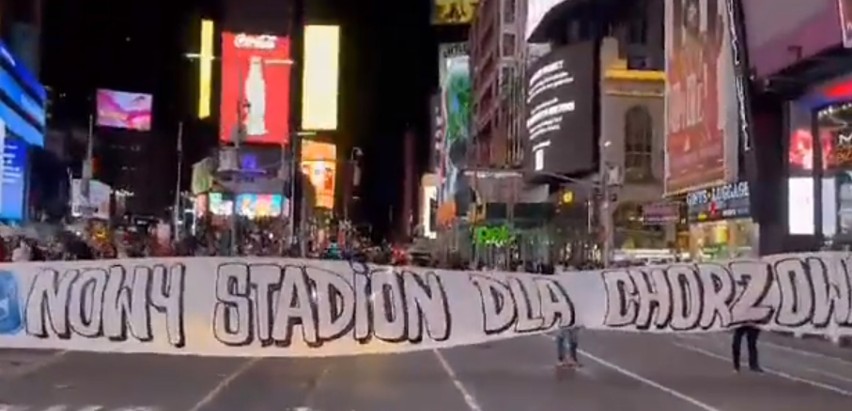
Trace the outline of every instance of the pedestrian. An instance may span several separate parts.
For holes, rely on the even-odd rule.
[[[578,329],[577,326],[561,327],[556,337],[557,353],[557,366],[562,367],[566,366],[573,367],[581,367],[577,354],[578,350]],[[568,357],[566,362],[566,347]]]
[[[740,360],[741,348],[743,337],[745,337],[747,346],[749,367],[752,372],[763,372],[759,364],[757,342],[761,330],[753,325],[745,325],[739,327],[734,330],[732,345],[732,358],[735,373],[740,371]]]

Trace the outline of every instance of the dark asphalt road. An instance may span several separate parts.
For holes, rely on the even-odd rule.
[[[728,362],[729,336],[723,334],[674,337],[603,332],[583,332],[581,343],[585,368],[558,376],[554,369],[554,346],[549,336],[528,337],[489,345],[413,354],[322,359],[233,359],[138,355],[109,355],[0,350],[0,410],[7,411],[297,411],[597,411],[663,410],[746,411],[827,411],[852,410],[852,349],[840,349],[818,340],[799,340],[772,335],[761,336],[761,355],[766,374],[733,373]]]

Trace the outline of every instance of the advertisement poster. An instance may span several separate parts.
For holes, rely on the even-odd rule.
[[[302,140],[302,155],[301,168],[302,172],[309,180],[315,191],[316,207],[332,210],[334,209],[336,169],[336,146],[333,144],[307,140]]]
[[[238,215],[246,217],[250,219],[277,217],[282,214],[284,200],[281,194],[239,194],[236,198],[236,210]]]
[[[726,137],[732,137],[735,145],[737,111],[733,83],[734,75],[724,4],[721,0],[666,0],[666,119],[666,192],[670,195],[724,182],[726,178]]]
[[[222,32],[222,91],[220,113],[220,140],[224,142],[232,142],[235,136],[241,136],[241,142],[249,143],[285,144],[289,141],[290,91],[291,60],[289,38],[270,35],[255,35],[239,33]]]
[[[0,146],[3,150],[3,161],[0,167],[0,211],[0,219],[9,220],[20,220],[24,219],[25,180],[27,161],[27,145],[18,139],[6,133],[5,123],[0,118]]]
[[[433,0],[432,21],[433,25],[448,25],[469,24],[473,20],[479,0]]]
[[[84,217],[108,220],[110,216],[111,187],[108,185],[96,180],[90,180],[88,199],[83,195],[82,184],[82,180],[78,179],[74,179],[72,183],[72,215],[75,217]]]
[[[100,89],[96,91],[97,109],[97,126],[118,128],[141,131],[147,131],[151,130],[153,96],[149,94],[118,91],[112,90]]]
[[[843,44],[844,48],[852,48],[852,0],[837,0],[838,4]]]
[[[457,193],[465,191],[466,185],[460,171],[466,158],[470,138],[471,116],[471,101],[472,85],[470,73],[469,58],[466,44],[445,44],[440,47],[440,68],[439,73],[441,116],[443,120],[443,135],[440,141],[439,174],[441,181],[441,190],[439,190],[439,203],[454,201]],[[463,207],[459,207],[464,214]]]

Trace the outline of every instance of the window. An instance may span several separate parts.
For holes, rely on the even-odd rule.
[[[625,160],[625,182],[647,182],[653,180],[652,165],[652,157],[653,123],[651,115],[645,107],[639,106],[634,106],[625,113],[624,128]]]
[[[515,34],[504,33],[502,40],[502,51],[503,49],[502,57],[509,57],[514,56],[515,52]]]
[[[514,24],[516,16],[517,0],[502,0],[503,6],[503,20],[504,24]]]

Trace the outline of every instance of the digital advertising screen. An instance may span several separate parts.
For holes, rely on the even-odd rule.
[[[325,143],[308,140],[303,140],[302,144],[301,161],[301,168],[302,172],[309,180],[316,193],[316,207],[334,210],[336,169],[336,145],[329,143]]]
[[[0,144],[3,148],[3,162],[0,166],[0,219],[20,221],[24,219],[26,183],[26,177],[28,157],[27,145],[19,139],[6,133],[1,120],[0,121]]]
[[[457,25],[470,24],[474,18],[479,0],[432,0],[432,25]]]
[[[464,167],[470,142],[470,135],[472,112],[471,102],[472,96],[472,83],[468,43],[447,43],[439,45],[439,81],[440,93],[438,98],[440,122],[440,135],[436,136],[437,168],[440,179],[440,187],[438,197],[439,203],[454,201],[457,193],[466,192],[467,188],[461,171]]]
[[[104,89],[100,89],[96,91],[97,111],[97,126],[142,131],[147,131],[151,130],[153,96],[149,94],[128,92]]]
[[[231,200],[226,200],[222,193],[210,193],[208,196],[208,208],[211,214],[221,216],[229,216],[233,214],[234,208],[234,202]]]
[[[241,136],[244,143],[285,144],[289,141],[290,89],[291,61],[290,38],[271,35],[256,35],[241,33],[222,32],[222,73],[220,117],[220,141],[232,142],[235,136]]]
[[[4,98],[0,99],[0,118],[4,121],[6,130],[27,144],[39,147],[44,147],[45,111],[46,92],[43,86],[13,55],[1,41],[0,44],[0,93]]]
[[[597,166],[596,151],[597,137],[595,133],[594,117],[596,76],[594,62],[596,58],[595,46],[591,41],[557,48],[538,60],[528,69],[526,99],[527,103],[526,130],[528,167],[532,173],[547,174],[573,174],[595,170]]]
[[[544,18],[547,13],[566,0],[527,0],[526,36],[525,39],[530,40],[536,30]]]
[[[304,31],[304,48],[305,58],[302,87],[302,114],[301,127],[305,130],[336,130],[338,125],[338,98],[340,39],[340,26],[326,25],[307,25]]]
[[[735,85],[736,81],[730,39],[728,35],[727,15],[724,1],[666,0],[665,20],[666,80],[665,119],[666,117],[665,191],[669,196],[724,182],[729,174],[736,174],[736,150],[728,149],[739,141],[739,119]]]
[[[282,195],[278,194],[239,194],[236,198],[236,210],[238,215],[250,218],[250,219],[281,216],[284,208],[284,200]]]

